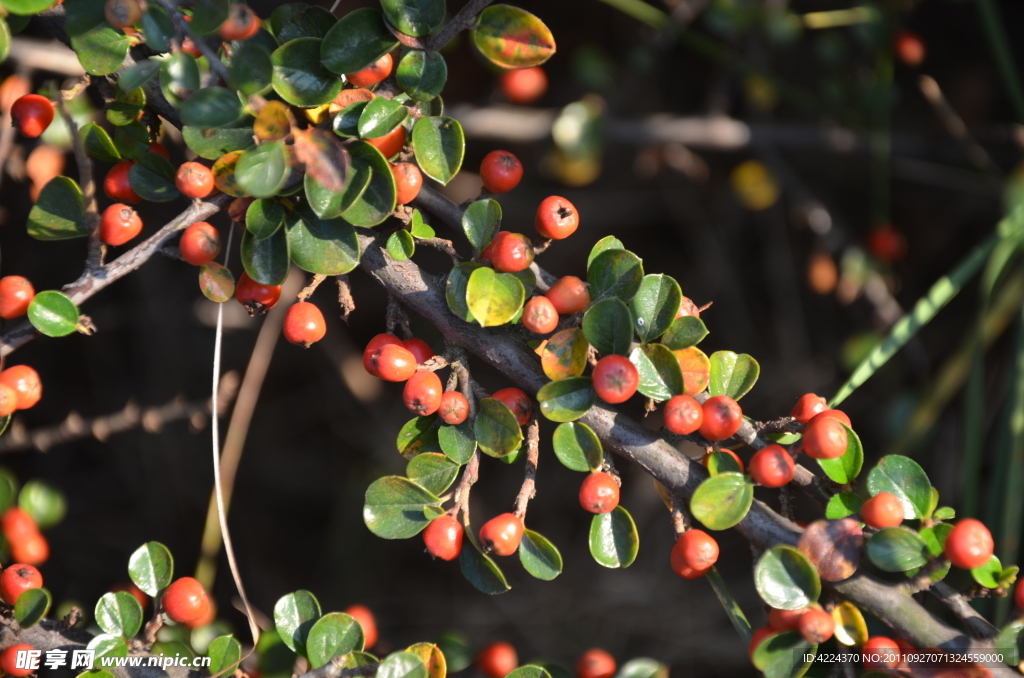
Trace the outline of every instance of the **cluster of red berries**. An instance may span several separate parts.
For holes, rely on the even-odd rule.
[[[480,673],[489,678],[503,678],[519,666],[518,655],[514,647],[509,642],[500,641],[491,644],[482,649],[476,656],[475,664]],[[575,668],[576,678],[613,678],[617,669],[617,663],[611,654],[600,648],[590,648],[580,656]]]
[[[0,527],[9,546],[11,555],[15,561],[29,565],[41,565],[49,558],[49,543],[39,529],[35,520],[30,514],[19,507],[15,506],[6,510],[0,518]]]
[[[42,576],[36,568],[29,564],[19,563],[14,563],[5,568],[0,576],[0,597],[8,606],[13,607],[21,595],[27,590],[40,588],[44,585]],[[17,656],[20,651],[27,651],[36,649],[31,645],[24,642],[7,647],[0,655],[0,668],[6,675],[19,678],[33,674],[33,669],[18,666]]]
[[[255,35],[262,25],[259,18],[252,9],[243,3],[233,3],[230,7],[228,17],[220,27],[218,33],[222,40],[228,42],[247,39]],[[143,0],[107,0],[104,7],[104,12],[107,22],[116,28],[123,29],[127,35],[138,34],[133,27],[142,19],[146,4]],[[183,39],[182,50],[197,58],[203,54],[189,37]],[[191,21],[191,16],[185,15],[185,21]]]

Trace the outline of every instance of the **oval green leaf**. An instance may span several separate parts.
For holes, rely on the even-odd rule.
[[[831,497],[825,509],[825,518],[832,520],[839,519],[854,515],[859,513],[863,504],[863,500],[856,494],[845,492],[841,492]]]
[[[488,198],[471,202],[464,212],[461,221],[463,231],[469,243],[474,249],[475,253],[479,254],[493,239],[500,228],[502,213],[500,204],[495,200]]]
[[[364,141],[356,141],[347,146],[351,161],[348,180],[344,190],[344,197],[341,202],[342,206],[349,205],[341,214],[344,219],[355,226],[371,227],[384,222],[395,208],[397,192],[394,176],[386,159],[374,146]],[[359,175],[369,175],[369,180]]]
[[[400,45],[387,29],[379,12],[371,8],[361,8],[348,13],[343,17],[327,32],[322,41],[320,58],[327,69],[336,74],[345,74],[354,73],[370,65],[384,55]]]
[[[472,422],[463,422],[462,424],[441,426],[437,433],[440,446],[444,455],[458,464],[465,464],[469,462],[477,448]]]
[[[905,527],[892,527],[881,530],[871,537],[867,544],[867,554],[870,560],[881,569],[890,572],[901,572],[925,565],[928,561],[929,553],[928,547],[924,540],[914,531]]]
[[[490,456],[499,458],[507,456],[519,448],[523,440],[523,434],[514,414],[505,403],[493,398],[483,398],[478,405],[477,415],[474,425],[474,431],[477,443],[481,451]]]
[[[247,96],[258,94],[262,92],[272,85],[273,79],[273,63],[271,52],[264,46],[253,41],[245,41],[238,46],[233,55],[229,72],[228,81],[231,88],[236,90]]]
[[[700,318],[693,316],[685,316],[675,319],[661,338],[661,342],[674,351],[694,346],[704,339],[709,333],[704,323]]]
[[[80,129],[86,152],[89,156],[102,162],[114,163],[120,160],[121,156],[108,133],[104,129],[94,122],[90,122]]]
[[[710,378],[708,390],[712,396],[725,395],[737,400],[750,391],[758,379],[760,371],[759,365],[753,357],[747,354],[739,354],[729,351],[717,351],[710,356]]]
[[[474,544],[470,543],[464,546],[459,558],[460,568],[463,575],[477,590],[489,595],[496,595],[505,593],[511,588],[502,572],[492,559],[478,550]]]
[[[366,103],[362,109],[357,126],[359,136],[364,139],[384,137],[393,131],[406,120],[409,114],[409,109],[397,100],[383,97],[377,97]]]
[[[59,337],[69,335],[75,331],[79,317],[79,310],[72,300],[63,293],[55,290],[47,290],[37,294],[29,304],[27,313],[30,323],[42,334],[53,337]]]
[[[243,234],[240,251],[243,266],[249,277],[260,284],[269,285],[281,285],[287,277],[290,264],[289,239],[287,234],[282,228],[269,237],[257,240],[247,229]]]
[[[379,479],[370,485],[366,492],[363,512],[364,522],[371,531],[378,536],[387,539],[402,539],[414,536],[424,529],[430,521],[423,514],[425,506],[440,506],[440,500],[434,495],[407,478],[396,476],[387,476]]]
[[[88,236],[82,191],[74,180],[61,176],[52,179],[45,185],[40,194],[37,203],[32,207],[26,223],[28,235],[39,240],[60,240]]]
[[[137,587],[149,596],[154,597],[171,583],[174,567],[173,557],[167,547],[158,542],[152,541],[141,545],[130,557],[128,570],[130,578]]]
[[[287,149],[282,141],[273,141],[243,152],[235,167],[235,179],[245,192],[256,198],[267,198],[276,195],[287,179],[290,169]]]
[[[589,543],[591,554],[597,563],[608,568],[628,568],[634,561],[639,551],[639,536],[634,522],[628,511],[623,506],[618,506],[610,512],[593,516],[590,530]]]
[[[480,263],[464,262],[454,266],[447,276],[445,288],[446,292],[446,300],[449,308],[454,315],[467,322],[475,322],[475,319],[469,309],[466,299],[466,292],[469,278],[473,271],[483,267]]]
[[[555,455],[563,465],[572,470],[582,472],[594,471],[600,468],[603,462],[603,447],[595,432],[587,425],[581,422],[567,422],[559,425],[554,432],[552,440]]]
[[[427,52],[420,50],[410,50],[400,60],[396,73],[396,82],[400,89],[415,101],[429,101],[441,94],[446,83],[448,74],[446,62],[441,54],[437,52]]]
[[[547,419],[557,422],[570,422],[580,418],[593,406],[596,398],[590,377],[575,377],[545,384],[538,392],[537,397],[541,412]]]
[[[382,0],[382,6],[387,20],[401,32],[413,36],[421,36],[429,34],[432,30],[440,26],[445,17],[445,0]]]
[[[328,63],[326,57],[321,64],[321,53],[328,43],[326,38],[322,40],[310,37],[293,40],[277,48],[271,55],[271,61],[273,65],[272,84],[274,89],[284,101],[296,106],[313,107],[329,103],[336,97],[343,87],[343,83],[332,70],[324,67]]]
[[[587,269],[589,270],[595,258],[602,253],[609,250],[625,250],[624,244],[620,240],[613,236],[606,236],[595,243],[588,256]]]
[[[522,308],[525,298],[525,290],[521,282],[513,275],[506,273],[498,273],[488,267],[481,267],[472,272],[466,285],[466,301],[469,311],[481,327],[498,326],[512,321]]]
[[[981,566],[971,569],[972,578],[979,584],[990,589],[995,589],[1000,587],[1000,580],[1003,570],[999,557],[992,555],[988,562]]]
[[[420,118],[412,128],[412,143],[419,166],[427,176],[446,186],[458,172],[464,159],[465,139],[461,124],[453,118],[440,116]]]
[[[636,347],[629,355],[629,359],[637,369],[639,376],[639,392],[648,397],[658,400],[667,400],[676,395],[682,394],[684,389],[683,375],[677,357],[668,348],[661,344],[647,344]]]
[[[177,199],[181,195],[175,184],[175,169],[167,159],[157,153],[145,153],[140,159],[131,166],[129,177],[132,189],[143,199],[154,202],[167,202]]]
[[[634,333],[634,319],[629,307],[620,299],[613,297],[600,300],[591,306],[585,313],[582,324],[582,328],[588,342],[602,355],[629,355]]]
[[[459,471],[459,465],[443,454],[435,453],[425,453],[414,456],[409,462],[406,471],[407,477],[434,495],[441,495],[449,488],[454,481]]]
[[[238,640],[229,634],[213,639],[207,649],[207,654],[212,661],[207,668],[211,675],[231,675],[238,666],[242,658],[242,647]]]
[[[184,126],[182,132],[185,143],[190,149],[202,158],[215,160],[230,152],[248,149],[254,145],[252,128],[205,129],[189,126]]]
[[[403,261],[412,257],[415,252],[415,243],[411,234],[405,230],[398,230],[389,236],[386,243],[386,249],[389,255],[396,261]]]
[[[761,598],[772,607],[784,610],[797,610],[817,601],[821,592],[821,582],[816,569],[803,553],[791,546],[779,545],[765,551],[756,564],[754,574],[756,588]]]
[[[400,431],[397,440],[397,449],[406,459],[411,458],[415,455],[427,452],[441,452],[438,437],[438,430],[441,423],[438,416],[435,414],[423,417],[417,417],[407,422]]]
[[[361,250],[358,237],[352,225],[341,219],[321,219],[309,212],[304,211],[300,214],[287,216],[286,229],[291,260],[299,267],[309,272],[325,275],[336,275],[348,273],[358,266],[361,255]]]
[[[227,127],[237,120],[242,114],[241,102],[234,91],[221,87],[205,87],[190,95],[180,106],[182,123],[186,125],[208,128]]]
[[[143,611],[138,601],[129,593],[122,591],[104,594],[98,601],[94,611],[95,621],[106,634],[131,637],[138,633],[141,628],[143,617]]]
[[[672,277],[662,274],[651,274],[643,277],[639,288],[629,303],[634,316],[636,331],[642,342],[647,342],[662,335],[671,325],[679,308],[682,298],[682,292],[678,283]]]
[[[927,515],[931,499],[931,486],[927,475],[918,463],[907,457],[899,455],[889,455],[882,458],[869,473],[867,479],[867,488],[872,497],[882,492],[888,492],[898,497],[903,504],[905,518],[912,519]]]
[[[26,629],[34,625],[44,618],[52,604],[52,596],[46,588],[35,588],[26,590],[19,595],[14,606],[14,614],[15,620],[22,629]],[[138,606],[133,597],[133,602]]]
[[[104,23],[90,30],[80,34],[71,36],[71,45],[86,73],[93,76],[102,76],[114,73],[124,61],[130,46],[130,40],[125,34]]]
[[[256,239],[262,239],[270,237],[285,223],[285,210],[279,202],[269,199],[259,199],[252,202],[247,209],[245,219],[247,231]]]
[[[611,297],[617,297],[628,303],[637,292],[643,279],[643,270],[642,261],[633,253],[625,250],[611,249],[597,255],[587,268],[587,281],[590,287],[591,298],[595,301]]]
[[[798,631],[790,631],[782,633],[773,634],[762,641],[752,655],[752,660],[756,668],[760,670],[766,678],[798,678],[804,675],[813,662],[817,646],[806,641]]]
[[[525,570],[534,577],[542,580],[549,581],[554,579],[561,573],[563,566],[562,558],[557,548],[547,539],[537,532],[525,529],[518,551],[519,558]]]
[[[347,654],[354,651],[362,651],[364,646],[364,637],[362,629],[358,621],[346,613],[334,612],[322,616],[311,628],[306,640],[307,655],[310,662],[311,668],[315,669],[325,665],[333,659]]]
[[[283,642],[291,649],[299,654],[306,655],[306,640],[311,629],[321,615],[319,602],[313,594],[306,590],[299,590],[281,597],[275,605],[273,615],[276,629],[280,635]]]
[[[847,431],[847,448],[845,453],[837,458],[817,460],[818,464],[830,479],[840,484],[847,484],[856,479],[863,467],[864,456],[862,444],[856,433],[844,424]]]
[[[746,515],[752,505],[754,485],[740,473],[726,472],[704,480],[698,487],[691,499],[690,508],[695,518],[711,530],[725,530],[738,524]]]

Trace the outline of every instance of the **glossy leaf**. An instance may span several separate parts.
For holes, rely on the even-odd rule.
[[[481,264],[469,262],[464,262],[454,266],[447,276],[445,285],[446,293],[446,299],[449,309],[458,317],[467,322],[476,322],[466,302],[466,293],[469,277],[475,269],[482,268]]]
[[[189,25],[189,30],[195,34],[202,36],[211,34],[217,31],[228,18],[230,10],[230,0],[196,0],[192,7],[193,11]]]
[[[231,675],[241,662],[242,658],[242,646],[231,634],[218,637],[211,641],[207,649],[207,655],[211,658],[211,662],[207,670],[213,675]]]
[[[472,425],[469,421],[456,425],[445,425],[440,427],[437,432],[439,444],[445,456],[458,464],[465,464],[469,462],[477,448],[475,433]]]
[[[637,292],[643,279],[643,269],[641,260],[634,254],[625,250],[611,249],[600,253],[587,267],[587,281],[590,287],[591,297],[593,301],[611,297],[617,297],[628,303]]]
[[[425,239],[435,237],[436,233],[432,227],[424,221],[422,214],[419,209],[414,209],[412,215],[410,223],[410,231],[415,238],[420,238]]]
[[[572,470],[582,472],[594,471],[600,468],[603,462],[603,448],[599,438],[589,426],[581,422],[567,422],[559,425],[554,432],[552,440],[553,449],[557,458],[563,465]]]
[[[440,452],[441,450],[438,440],[438,430],[440,426],[439,416],[435,414],[422,417],[416,417],[406,423],[400,431],[396,442],[398,450],[405,458],[409,459],[418,454],[429,452]]]
[[[29,213],[27,223],[28,235],[39,240],[60,240],[88,236],[82,192],[77,183],[70,178],[61,176],[51,179],[43,188],[36,203]]]
[[[563,566],[562,558],[557,548],[547,539],[540,534],[524,528],[523,537],[518,550],[520,560],[525,570],[534,577],[542,580],[549,581],[554,579],[561,573]]]
[[[282,141],[263,143],[255,148],[244,151],[238,160],[234,172],[236,181],[247,194],[257,198],[266,198],[276,195],[287,179],[290,169],[287,149]]]
[[[765,678],[798,678],[804,675],[812,663],[806,658],[815,654],[817,646],[806,641],[798,631],[789,631],[769,636],[764,639],[755,650],[752,656],[752,660],[756,668],[762,672]]]
[[[862,646],[868,641],[869,635],[865,619],[860,610],[852,603],[848,601],[840,601],[832,610],[831,614],[835,624],[834,634],[837,641],[843,645],[850,646]]]
[[[635,328],[642,342],[646,342],[662,335],[671,325],[679,308],[682,298],[681,288],[672,277],[662,274],[651,274],[643,277],[639,288],[629,303],[635,320]]]
[[[168,101],[174,106],[178,107],[195,92],[200,89],[200,73],[198,65],[194,57],[184,51],[179,51],[172,54],[162,62],[159,75],[161,90]],[[201,121],[200,127],[215,127]]]
[[[464,545],[459,558],[460,568],[463,575],[477,590],[489,595],[497,595],[507,592],[511,588],[502,572],[492,559],[478,550],[474,544],[469,543]]]
[[[1000,579],[1003,569],[999,558],[994,555],[982,566],[970,569],[973,580],[982,586],[991,589],[997,589],[1000,585]]]
[[[63,293],[55,290],[48,290],[37,293],[29,304],[27,313],[30,323],[42,334],[53,337],[59,337],[69,335],[75,331],[78,323],[79,315],[79,310],[72,300]]]
[[[146,104],[146,97],[144,91],[140,88],[123,92],[119,86],[114,93],[115,99],[107,105],[105,113],[107,120],[112,124],[118,126],[125,126],[135,122]]]
[[[428,101],[440,95],[443,90],[447,80],[448,74],[446,62],[441,54],[437,52],[427,52],[420,50],[408,50],[400,60],[396,72],[396,82],[399,88],[415,101]]]
[[[910,519],[922,517],[927,514],[930,505],[931,493],[931,486],[927,475],[918,463],[908,457],[897,455],[889,455],[882,458],[869,473],[867,479],[867,489],[873,497],[881,492],[888,492],[898,497],[903,505],[905,518]]]
[[[711,396],[725,395],[737,400],[750,391],[758,379],[760,371],[759,363],[751,356],[746,354],[739,354],[729,351],[717,351],[710,356],[710,379],[708,389]]]
[[[637,369],[639,376],[639,392],[648,397],[658,400],[667,400],[676,395],[683,393],[684,387],[683,375],[677,358],[668,348],[660,344],[647,344],[636,347],[629,355],[629,359]]]
[[[93,637],[85,648],[94,652],[94,661],[99,660],[105,657],[128,657],[129,648],[124,638],[120,636],[114,636],[107,634],[100,634]]]
[[[71,44],[85,72],[93,76],[102,76],[114,73],[124,61],[127,55],[130,44],[129,38],[123,33],[104,23],[86,32],[71,36]]]
[[[300,4],[301,8],[274,27],[274,34],[280,44],[284,44],[298,38],[306,37],[323,38],[337,22],[337,18],[325,7],[311,6]]]
[[[582,323],[582,330],[588,342],[602,355],[610,355],[614,354],[628,356],[632,345],[634,330],[634,318],[628,306],[620,299],[613,297],[596,302],[586,311]]]
[[[405,230],[398,230],[389,236],[386,243],[386,249],[390,257],[397,261],[403,261],[412,257],[415,251],[415,244],[411,234]]]
[[[285,210],[279,202],[269,199],[259,199],[252,202],[247,209],[245,219],[247,231],[256,239],[261,239],[269,237],[275,233],[285,223]]]
[[[406,474],[409,479],[435,495],[441,495],[449,488],[454,481],[459,471],[459,465],[448,459],[444,454],[432,453],[418,454],[410,460],[407,466]]]
[[[918,534],[925,542],[932,556],[937,557],[943,554],[946,539],[952,530],[953,525],[941,524],[937,524],[931,527],[926,527],[920,528]]]
[[[703,465],[707,468],[709,475],[713,477],[722,473],[743,473],[743,469],[736,457],[726,452],[720,451],[715,451],[710,454],[702,461]]]
[[[609,250],[625,250],[624,244],[620,240],[613,236],[606,236],[598,240],[592,248],[588,256],[587,269],[589,270],[595,258],[602,253]]]
[[[859,438],[855,432],[844,424],[847,434],[847,450],[841,457],[830,459],[817,459],[818,464],[829,478],[840,484],[847,484],[855,480],[862,470],[864,458],[863,448]]]
[[[229,300],[234,295],[234,278],[229,269],[216,262],[208,262],[200,267],[199,278],[200,289],[207,298],[217,303],[222,303]]]
[[[798,542],[797,548],[805,554],[816,568],[821,579],[828,582],[836,582],[844,580],[853,575],[859,567],[861,550],[864,542],[863,533],[859,522],[851,517],[837,520],[817,520],[806,527]]]
[[[142,87],[159,74],[161,66],[161,61],[151,58],[135,62],[119,74],[117,82],[118,89],[125,92],[134,90]]]
[[[382,0],[382,6],[386,17],[400,32],[414,36],[423,36],[428,34],[434,29],[440,26],[445,17],[445,0]]]
[[[634,522],[628,511],[623,506],[618,506],[610,512],[594,515],[592,519],[589,540],[591,554],[598,564],[611,568],[627,568],[634,562],[639,550],[639,536]]]
[[[707,336],[708,331],[704,323],[700,318],[693,316],[685,316],[674,319],[665,334],[661,336],[661,342],[674,351],[695,346]]]
[[[797,610],[817,601],[821,591],[821,584],[817,571],[804,554],[791,546],[779,545],[766,550],[755,565],[755,586],[761,598],[772,607],[784,610]]]
[[[546,25],[536,16],[522,9],[508,5],[493,5],[481,12],[472,34],[477,49],[491,62],[503,68],[522,68],[540,65],[546,61],[554,54],[556,47],[553,35]]]
[[[515,276],[505,273],[499,273],[488,267],[474,269],[469,277],[466,287],[466,301],[469,311],[481,327],[497,326],[510,322],[519,312],[525,300],[525,291],[523,285]]]
[[[373,533],[385,539],[402,539],[414,536],[424,529],[430,521],[423,514],[425,506],[440,506],[440,500],[434,495],[410,480],[396,476],[386,476],[372,483],[367,490],[363,512],[364,522]]]
[[[546,341],[541,356],[542,369],[547,377],[553,381],[582,375],[587,365],[587,358],[589,346],[580,329],[571,328],[558,332]]]
[[[334,118],[332,122],[332,128],[335,134],[342,137],[350,138],[359,136],[358,127],[358,123],[363,111],[367,105],[369,101],[358,101],[343,108]]]
[[[104,594],[98,601],[94,611],[95,621],[106,634],[131,637],[138,633],[141,628],[143,620],[143,610],[138,601],[129,593],[122,591]]]
[[[272,85],[274,65],[270,51],[264,46],[253,41],[244,41],[235,49],[230,66],[228,81],[231,88],[240,92],[245,96],[249,96],[261,93]]]
[[[405,651],[418,657],[425,667],[427,671],[427,678],[446,678],[447,674],[447,661],[445,655],[438,646],[432,643],[421,642],[408,647]]]
[[[361,251],[358,237],[352,225],[341,219],[321,219],[309,212],[304,211],[297,215],[289,215],[286,220],[286,230],[291,260],[302,269],[314,273],[326,275],[336,275],[348,273],[358,266],[361,255]]]
[[[247,230],[243,233],[240,251],[243,265],[250,278],[261,284],[268,285],[281,285],[287,277],[290,264],[289,236],[282,228],[270,236],[262,239],[257,239]]]
[[[702,392],[708,387],[710,380],[710,371],[711,367],[710,360],[697,346],[684,349],[673,351],[681,371],[684,387],[682,392],[684,395],[695,396]]]
[[[863,501],[858,495],[846,492],[841,492],[831,497],[825,509],[825,517],[833,520],[843,518],[860,512]]]
[[[348,182],[343,191],[337,191],[326,189],[309,174],[304,175],[304,188],[306,199],[311,209],[322,218],[329,219],[337,217],[354,204],[361,196],[363,191],[369,186],[372,174],[371,172],[350,173]],[[354,184],[356,180],[360,184]]]
[[[478,403],[477,415],[474,424],[474,433],[480,450],[491,457],[505,457],[518,449],[523,440],[522,430],[516,419],[515,414],[503,402],[493,398],[484,398]]]
[[[418,165],[426,175],[442,184],[448,184],[458,172],[462,164],[465,150],[465,138],[461,124],[453,118],[439,116],[420,118],[412,128],[412,143]]]
[[[94,122],[90,122],[80,129],[86,152],[91,157],[102,162],[114,163],[120,160],[121,156],[109,135],[104,129]]]
[[[581,417],[593,406],[596,396],[589,377],[575,377],[545,384],[537,393],[537,399],[540,405],[540,411],[547,419],[557,422],[572,422]]]
[[[927,563],[929,555],[928,547],[923,539],[911,529],[903,527],[893,527],[880,530],[870,538],[867,544],[867,554],[870,560],[880,569],[890,572],[902,572],[914,568],[921,567]]]
[[[1004,655],[1003,661],[1008,665],[1013,666],[1017,665],[1021,659],[1020,644],[1021,637],[1024,632],[1024,619],[1016,619],[1007,624],[999,633],[997,637],[992,641],[993,647],[998,648],[1003,651]]]
[[[162,54],[171,51],[170,42],[176,31],[173,21],[165,9],[156,3],[147,3],[148,7],[142,16],[139,25],[145,37],[147,46],[157,53]]]
[[[167,159],[157,153],[145,153],[140,159],[131,166],[129,177],[132,189],[143,199],[153,202],[169,202],[176,199],[181,195],[175,184],[175,169]]]
[[[376,97],[364,106],[360,115],[357,128],[360,137],[364,139],[384,137],[405,121],[409,113],[409,109],[396,100],[383,97]]]
[[[346,613],[339,612],[327,613],[314,623],[310,630],[306,640],[307,655],[310,662],[311,668],[315,669],[325,665],[333,659],[347,654],[354,651],[361,651],[364,646],[364,637],[362,628],[358,621]]]
[[[190,149],[202,158],[216,160],[228,152],[244,150],[253,146],[253,132],[251,128],[204,129],[190,126],[184,126],[182,132],[185,142]]]
[[[296,161],[304,166],[306,174],[319,184],[323,189],[331,191],[343,191],[346,187],[351,161],[349,153],[335,135],[317,128],[308,128],[304,130],[293,130],[295,140],[292,148]]]
[[[379,12],[371,8],[362,8],[350,12],[340,19],[323,38],[320,58],[327,69],[337,74],[354,73],[372,64],[385,54],[399,46],[398,42],[387,29]]]
[[[48,612],[52,604],[52,596],[46,588],[35,588],[23,591],[18,597],[14,606],[14,617],[21,629],[27,629],[42,620]],[[133,597],[132,602],[139,606]]]
[[[488,198],[471,202],[464,212],[461,221],[462,229],[474,251],[478,254],[491,242],[499,230],[502,217],[501,205],[495,200]]]
[[[395,208],[397,191],[393,174],[387,161],[377,148],[364,141],[355,141],[347,147],[351,160],[351,166],[342,205],[352,204],[342,212],[343,219],[356,226],[372,227],[385,221]],[[370,177],[365,188],[360,188],[365,180],[360,175],[366,175]]]
[[[52,0],[3,0],[1,3],[6,10],[12,14],[25,16],[37,14],[47,9],[53,4]]]
[[[306,641],[311,629],[321,615],[321,609],[318,601],[312,593],[306,590],[299,590],[281,597],[274,606],[273,616],[276,629],[280,635],[283,642],[292,650],[303,655],[307,654]]]
[[[387,656],[378,667],[376,674],[377,678],[428,678],[426,668],[422,661],[417,655],[407,652],[397,652]]]
[[[311,107],[330,103],[344,87],[341,78],[324,66],[328,64],[326,57],[321,64],[322,49],[327,45],[327,37],[323,40],[310,37],[293,40],[277,48],[271,55],[273,88],[286,102],[296,106]],[[344,19],[334,26],[342,25]]]
[[[130,557],[128,569],[131,580],[138,588],[151,597],[156,597],[161,590],[165,588],[171,583],[174,567],[173,557],[167,547],[158,542],[147,542],[138,548]]]
[[[693,494],[690,503],[690,509],[694,517],[711,530],[725,530],[738,524],[746,515],[752,505],[753,497],[753,484],[739,472],[725,472],[704,480]]]
[[[138,159],[143,157],[148,153],[151,143],[148,129],[140,122],[133,122],[128,125],[117,127],[114,131],[114,144],[121,156],[126,159]]]

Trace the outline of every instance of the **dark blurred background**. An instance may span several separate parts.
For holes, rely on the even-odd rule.
[[[850,26],[808,29],[808,13],[849,8],[848,3],[813,0],[680,0],[652,5],[691,31],[656,30],[597,0],[542,2],[517,3],[543,18],[557,37],[558,52],[545,67],[550,87],[532,107],[510,107],[497,78],[464,38],[448,51],[447,111],[465,121],[468,139],[464,174],[445,190],[459,202],[477,193],[479,159],[495,148],[511,149],[527,167],[522,185],[501,197],[505,228],[532,234],[532,213],[543,196],[561,194],[577,205],[583,222],[577,235],[550,248],[540,261],[551,272],[584,276],[588,248],[599,238],[612,233],[643,258],[646,271],[672,274],[696,304],[715,303],[703,316],[711,332],[701,348],[751,353],[761,362],[761,380],[742,404],[758,420],[786,415],[798,396],[811,391],[830,397],[898,316],[995,228],[1024,140],[974,2],[945,0],[871,4],[870,20]],[[672,526],[649,477],[623,462],[624,499],[641,532],[640,556],[629,570],[606,570],[590,559],[586,537],[589,518],[576,503],[579,476],[561,467],[543,443],[536,500],[530,505],[529,524],[560,546],[566,571],[552,583],[534,580],[508,561],[511,592],[493,599],[473,590],[454,564],[430,561],[418,538],[390,543],[372,536],[362,523],[362,495],[372,479],[405,470],[393,440],[409,415],[400,402],[400,386],[376,381],[361,371],[360,346],[384,328],[385,294],[359,270],[351,276],[357,308],[347,326],[337,317],[333,288],[326,284],[312,298],[328,315],[328,336],[308,351],[279,341],[272,357],[242,457],[229,518],[243,578],[255,607],[270,616],[277,597],[303,587],[316,593],[325,612],[364,602],[377,614],[384,650],[434,638],[448,629],[467,635],[475,649],[500,638],[514,643],[522,660],[543,657],[570,665],[586,647],[603,646],[620,660],[649,655],[692,677],[753,675],[743,647],[706,582],[679,580],[668,566]],[[86,607],[126,575],[127,558],[143,541],[160,540],[174,551],[178,575],[194,571],[212,483],[209,427],[199,418],[163,426],[2,455],[20,480],[43,479],[67,495],[68,517],[48,534],[53,554],[42,570],[56,601],[77,601]],[[99,329],[95,337],[37,338],[7,361],[34,365],[45,383],[41,405],[16,417],[15,437],[58,424],[72,411],[87,419],[117,411],[131,401],[146,409],[180,398],[200,403],[209,396],[215,308],[198,291],[195,268],[159,256],[82,307]],[[918,337],[844,404],[871,460],[895,450],[915,456],[949,504],[963,510],[962,373],[949,384],[940,380],[977,318],[977,291],[972,283]],[[44,243],[29,239],[22,225],[31,206],[19,169],[25,151],[16,151],[3,182],[2,273],[28,276],[38,289],[58,288],[78,277],[84,255],[83,241]],[[1014,352],[1019,289],[993,331],[984,382],[987,442],[973,514],[1014,512],[1015,503],[983,505],[1001,486],[995,473]],[[510,509],[523,469],[484,458],[472,508],[478,520]],[[757,627],[765,616],[752,585],[750,549],[735,535],[726,533],[719,565],[732,591]],[[225,306],[224,370],[243,374],[261,326],[232,301]],[[235,589],[222,556],[213,590],[223,616],[245,637],[243,617],[231,607]],[[919,67],[892,58],[895,29],[918,33],[927,50]],[[1018,64],[1024,4],[996,2]],[[148,234],[185,206],[173,203],[141,207]],[[784,85],[728,65],[729,54],[778,75]],[[446,270],[445,259],[422,249],[416,260],[435,273]],[[413,330],[440,352],[441,337],[413,317]],[[474,374],[491,391],[508,384],[482,366]],[[185,158],[179,138],[169,129],[163,140],[177,162]],[[799,87],[814,100],[809,106],[786,96],[784,87]],[[812,519],[813,507],[797,501],[797,518]],[[952,119],[964,123],[960,139],[950,132]],[[255,2],[265,17],[276,3]],[[55,75],[35,73],[36,87]],[[338,15],[358,5],[342,0]]]

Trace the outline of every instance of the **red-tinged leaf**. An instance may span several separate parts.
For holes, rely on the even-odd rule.
[[[335,134],[326,131],[313,128],[303,131],[296,131],[294,149],[297,161],[305,165],[306,174],[328,191],[339,191],[344,188],[350,163],[348,153]]]
[[[229,269],[215,262],[209,262],[200,267],[199,281],[201,290],[206,297],[215,302],[220,303],[228,301],[234,295],[234,279]]]
[[[841,581],[853,575],[859,566],[860,553],[864,542],[862,530],[858,522],[850,517],[838,520],[817,520],[806,528],[798,543],[798,548],[814,564],[822,581],[834,582]]]
[[[246,196],[245,191],[241,188],[236,179],[235,172],[235,167],[242,153],[241,151],[232,151],[220,157],[214,164],[212,168],[216,188],[221,191],[229,195],[236,197],[242,197]]]
[[[294,119],[287,105],[279,101],[269,101],[260,110],[253,125],[253,131],[258,138],[265,141],[283,139],[289,135],[295,123]]]

